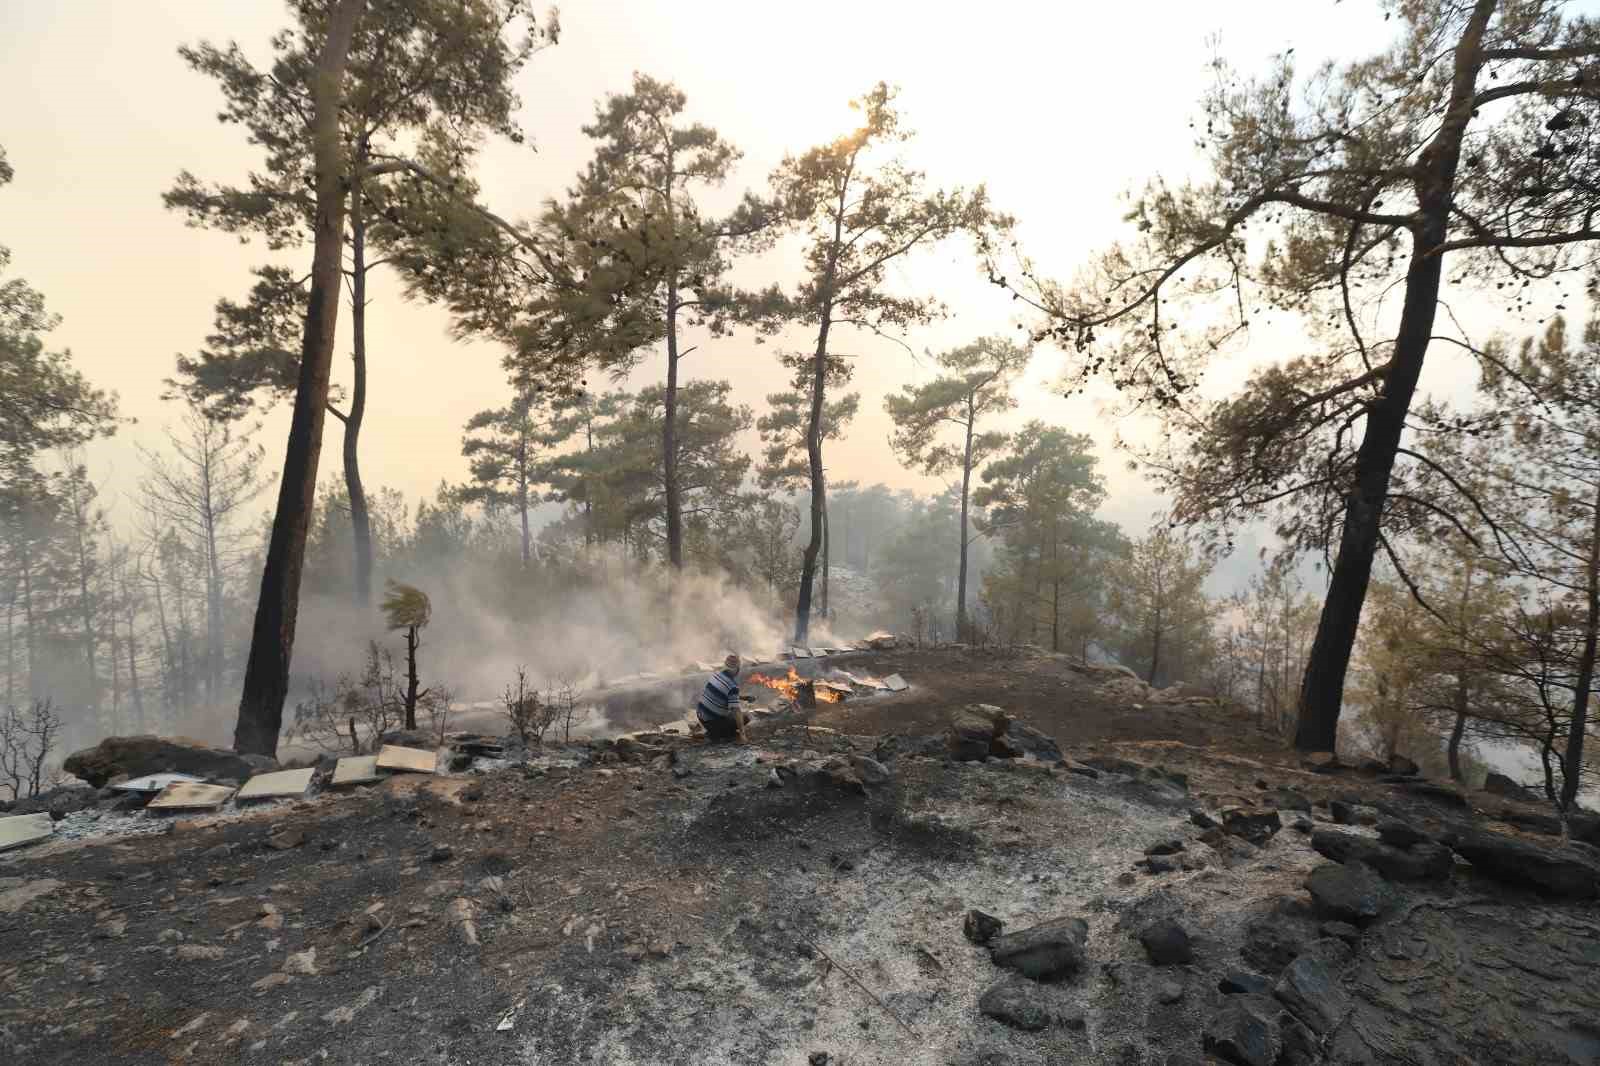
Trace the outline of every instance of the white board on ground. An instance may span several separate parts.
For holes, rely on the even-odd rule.
[[[385,744],[380,750],[376,762],[377,769],[425,773],[435,773],[437,768],[437,753],[433,751]]]
[[[378,781],[377,755],[343,757],[338,760],[331,781],[331,786],[338,787],[371,783]]]
[[[53,834],[53,821],[48,813],[38,813],[0,818],[0,851],[22,846],[47,838]]]
[[[251,800],[302,796],[309,789],[315,770],[308,768],[278,771],[255,775],[238,791],[237,800],[241,802]]]
[[[172,810],[214,809],[221,806],[235,791],[233,787],[189,782],[175,782],[170,784],[149,804],[147,809]]]
[[[157,794],[168,785],[177,782],[201,783],[203,779],[192,775],[177,773],[157,773],[136,778],[110,786],[117,791]]]
[[[898,673],[887,676],[884,683],[891,692],[898,692],[907,690],[910,686]]]
[[[796,646],[790,648],[791,657],[795,659],[808,659],[812,657],[810,649]]]

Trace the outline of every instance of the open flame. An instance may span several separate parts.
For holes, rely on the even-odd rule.
[[[827,703],[843,702],[847,693],[826,682],[807,682],[791,666],[786,676],[779,677],[756,672],[750,674],[748,678],[751,682],[768,687],[793,700],[800,701],[800,689],[802,685],[810,685],[817,701]]]

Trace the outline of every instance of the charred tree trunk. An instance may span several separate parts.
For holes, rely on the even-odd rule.
[[[1414,226],[1402,314],[1382,392],[1367,412],[1367,424],[1355,465],[1355,482],[1348,493],[1340,545],[1302,683],[1295,747],[1303,751],[1334,751],[1345,680],[1376,553],[1380,543],[1383,510],[1409,407],[1424,363],[1438,304],[1443,264],[1438,249],[1447,237],[1463,134],[1471,117],[1484,32],[1496,5],[1495,0],[1478,0],[1456,47],[1450,103],[1438,130],[1418,159],[1416,190],[1419,222]]]
[[[359,175],[350,196],[352,259],[351,307],[352,311],[352,386],[350,408],[344,420],[342,454],[344,475],[351,513],[354,575],[354,601],[361,609],[370,605],[373,565],[372,535],[369,509],[359,468],[359,443],[367,400],[366,295],[368,269],[365,252],[367,225],[361,181]],[[364,137],[358,152],[364,156],[367,150]]]
[[[823,529],[822,572],[820,614],[825,623],[831,614],[829,602],[831,567],[831,537],[830,520],[826,497],[823,498]]]
[[[342,80],[355,27],[366,0],[338,0],[329,19],[328,32],[313,75],[313,129],[316,195],[315,236],[311,286],[302,341],[299,376],[273,526],[266,556],[234,739],[237,752],[275,755],[281,729],[283,705],[287,694],[305,546],[314,500],[338,312],[345,196],[341,178],[339,127]]]
[[[419,644],[418,627],[409,626],[406,633],[407,669],[407,688],[404,706],[404,726],[408,731],[417,729],[416,711],[418,699],[419,679],[417,667],[417,652]]]

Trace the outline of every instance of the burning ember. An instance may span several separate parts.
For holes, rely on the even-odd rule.
[[[787,697],[801,703],[807,702],[807,697],[802,694],[803,689],[808,690],[814,697],[816,701],[828,703],[841,702],[846,698],[847,692],[840,686],[835,686],[827,682],[814,682],[803,679],[792,666],[785,677],[775,677],[757,672],[749,675],[749,680],[775,690]]]

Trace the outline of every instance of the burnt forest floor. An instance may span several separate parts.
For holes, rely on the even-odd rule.
[[[1285,1015],[1265,1063],[1576,1064],[1600,1061],[1600,928],[1592,903],[1563,903],[1492,883],[1461,862],[1445,883],[1397,886],[1387,915],[1335,951],[1301,884],[1323,862],[1306,834],[1330,823],[1334,801],[1439,833],[1464,822],[1508,830],[1498,817],[1540,809],[1475,794],[1467,803],[1369,777],[1309,773],[1240,712],[1212,705],[1135,708],[1105,700],[1060,657],[932,650],[873,653],[846,666],[907,678],[911,691],[823,706],[805,719],[764,718],[746,746],[653,735],[631,749],[605,744],[559,750],[525,765],[478,775],[405,776],[227,821],[175,820],[170,834],[42,845],[0,856],[0,1062],[99,1064],[774,1064],[994,1066],[1057,1063],[1158,1066],[1245,1060],[1203,1038],[1230,1006],[1217,981],[1240,968],[1271,977],[1303,951],[1328,956],[1342,1012],[1298,1052]],[[961,928],[974,906],[1006,920],[1008,931],[1064,915],[1087,921],[1087,965],[1073,978],[1027,987],[1053,1023],[1033,1032],[979,1013],[979,996],[1008,977]],[[893,756],[885,735],[941,735],[959,708],[992,703],[1058,741],[1071,767],[1032,760],[953,763],[936,750]],[[1275,809],[1290,795],[1282,829],[1258,846],[1230,836],[1201,841],[1190,810]],[[1166,917],[1189,930],[1193,960],[1157,968],[1135,934]],[[1136,867],[1149,848],[1173,840],[1183,848],[1165,868]],[[884,755],[889,780],[873,782],[852,757]]]

